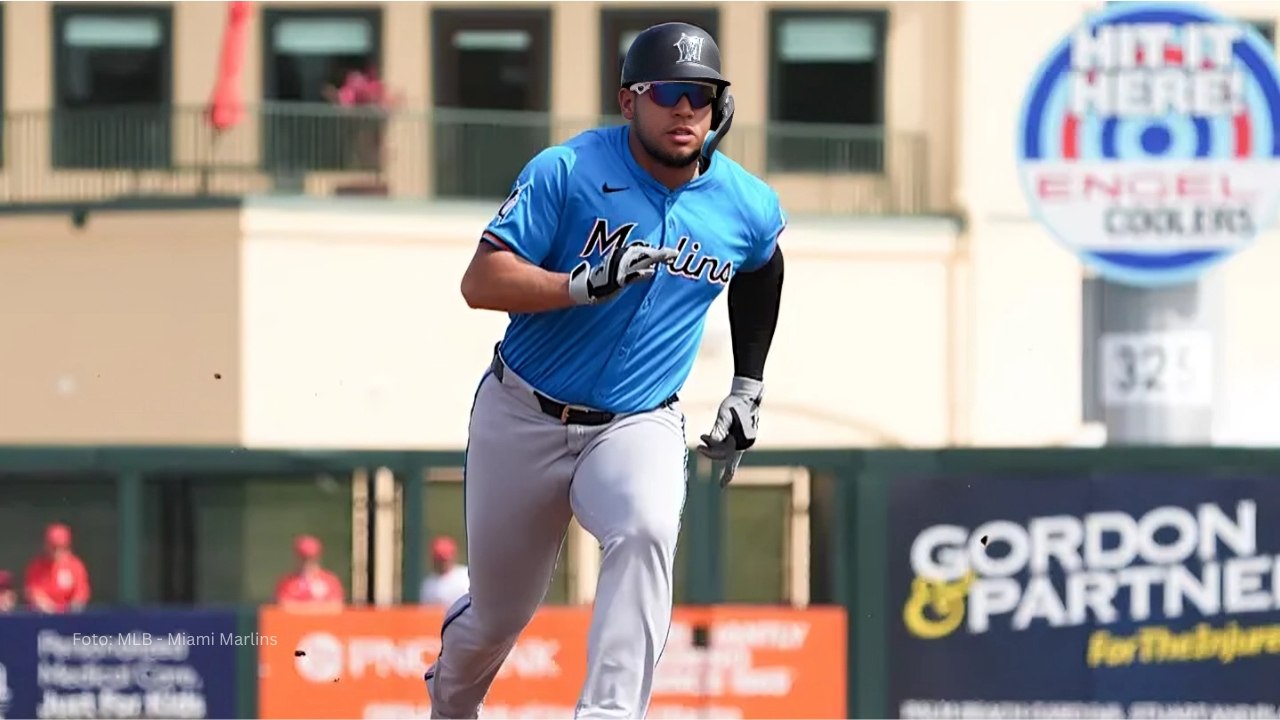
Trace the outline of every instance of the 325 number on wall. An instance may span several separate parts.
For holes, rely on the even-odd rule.
[[[1212,337],[1208,332],[1191,330],[1103,334],[1100,344],[1100,374],[1103,404],[1110,406],[1135,405],[1172,406],[1210,405],[1212,401]]]

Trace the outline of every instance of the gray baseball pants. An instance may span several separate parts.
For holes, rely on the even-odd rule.
[[[474,718],[504,660],[546,594],[571,516],[601,543],[602,559],[588,641],[587,669],[575,718],[643,718],[649,705],[655,669],[667,639],[671,621],[674,555],[686,490],[687,449],[683,414],[677,404],[616,418],[603,425],[566,424],[543,410],[531,387],[497,359],[480,384],[471,415],[464,485],[470,591],[448,610],[442,628],[442,651],[426,676],[433,718]]]

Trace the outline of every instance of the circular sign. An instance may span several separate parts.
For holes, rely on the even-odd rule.
[[[1059,241],[1106,278],[1125,284],[1147,286],[1186,282],[1247,245],[1275,220],[1280,204],[1280,73],[1271,47],[1253,27],[1193,4],[1121,3],[1085,20],[1057,45],[1036,72],[1024,101],[1017,144],[1021,181],[1033,214]]]

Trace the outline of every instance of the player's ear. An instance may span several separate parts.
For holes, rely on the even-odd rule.
[[[636,94],[625,88],[620,88],[618,92],[618,101],[621,112],[623,116],[626,120],[633,120],[635,109]]]

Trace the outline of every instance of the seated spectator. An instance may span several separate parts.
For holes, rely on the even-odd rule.
[[[303,535],[295,540],[295,551],[299,564],[296,571],[287,574],[278,582],[275,602],[286,609],[305,612],[336,612],[342,609],[345,600],[343,586],[337,576],[322,566],[321,561],[323,550],[321,542],[313,536]]]
[[[420,598],[422,604],[450,606],[469,591],[469,574],[467,566],[455,562],[457,548],[454,540],[446,536],[441,536],[432,541],[431,554],[433,570],[422,582]]]
[[[88,573],[81,559],[73,553],[71,531],[65,524],[55,523],[47,527],[45,535],[45,552],[33,559],[26,569],[25,588],[26,599],[32,610],[47,613],[80,612],[90,600],[91,591]]]
[[[0,570],[0,613],[9,613],[14,612],[17,608],[17,599],[16,592],[13,586],[13,581],[12,574],[6,570]]]

